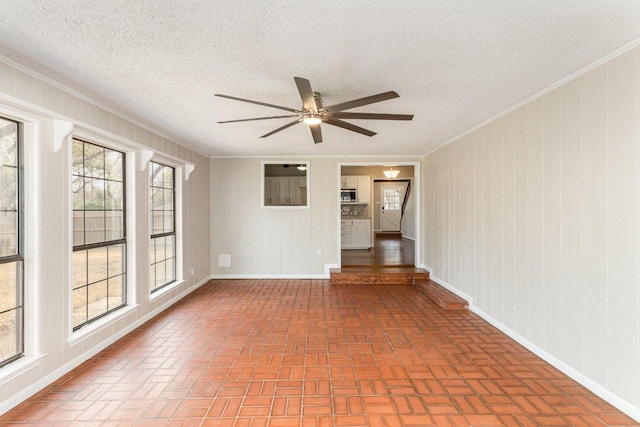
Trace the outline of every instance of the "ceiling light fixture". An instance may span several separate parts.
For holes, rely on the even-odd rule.
[[[297,169],[302,171],[306,171],[307,170],[307,166],[305,164],[301,164],[297,166]]]
[[[303,122],[309,125],[317,125],[321,123],[322,123],[322,118],[323,117],[318,114],[312,113],[308,113],[303,116]]]
[[[397,177],[398,176],[400,171],[398,170],[393,170],[393,167],[389,167],[391,168],[388,170],[383,171],[384,175],[389,179],[393,179]]]

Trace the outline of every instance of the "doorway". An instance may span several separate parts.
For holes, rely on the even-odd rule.
[[[339,164],[339,188],[342,189],[346,183],[355,181],[356,175],[360,180],[366,178],[370,194],[364,197],[369,203],[358,210],[341,202],[340,211],[341,238],[339,249],[341,266],[417,266],[419,262],[419,187],[419,163],[408,162],[404,165],[393,164],[393,169],[401,169],[400,174],[394,180],[384,175],[384,171],[390,169],[389,165]],[[369,221],[371,230],[370,243],[367,248],[349,246],[345,241],[349,241],[349,234],[344,231],[350,221],[354,225],[361,211]],[[364,196],[358,191],[358,199]],[[357,185],[359,190],[363,186]]]
[[[380,222],[381,232],[391,232],[400,233],[401,229],[402,209],[401,211],[403,193],[404,188],[401,186],[393,184],[383,184],[380,188],[381,192],[380,199]]]

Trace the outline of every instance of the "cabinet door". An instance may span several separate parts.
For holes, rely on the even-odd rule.
[[[371,199],[370,194],[370,176],[357,176],[357,191],[358,203],[365,203],[369,204]]]
[[[370,224],[370,220],[353,220],[351,232],[351,246],[355,248],[367,248],[371,247],[371,241],[370,237],[371,235]]]
[[[342,188],[352,189],[356,189],[358,183],[357,176],[354,176],[349,175],[345,176],[342,176]]]
[[[288,195],[289,199],[287,204],[290,205],[298,206],[301,204],[300,193],[300,179],[296,177],[288,178]]]
[[[352,220],[341,220],[341,248],[350,248],[352,245]]]
[[[280,204],[280,185],[279,178],[269,177],[265,177],[265,198],[264,202],[265,206],[272,206]]]

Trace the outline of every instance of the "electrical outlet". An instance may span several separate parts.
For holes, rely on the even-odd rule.
[[[322,252],[321,249],[317,249],[317,256],[321,256]]]
[[[195,275],[195,268],[192,267],[190,271],[190,275],[193,276]]]

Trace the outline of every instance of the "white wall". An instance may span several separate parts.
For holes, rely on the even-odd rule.
[[[338,261],[339,229],[339,192],[340,186],[338,164],[349,159],[341,158],[288,158],[284,156],[273,160],[289,162],[309,160],[310,194],[310,209],[260,209],[260,188],[261,158],[212,158],[210,167],[211,183],[211,271],[215,277],[325,277],[325,266],[337,265]],[[218,254],[231,254],[231,267],[218,267]],[[401,162],[420,161],[420,159],[388,159],[384,162]],[[356,158],[358,162],[380,162],[380,159]],[[322,255],[316,255],[319,249]]]
[[[424,263],[432,268],[434,276],[472,297],[478,308],[547,353],[629,403],[637,417],[640,398],[639,210],[638,205],[640,168],[639,153],[639,47],[623,54],[427,156],[424,163],[425,215]]]
[[[34,121],[38,133],[25,140],[26,212],[26,276],[25,286],[29,298],[26,303],[28,329],[37,333],[27,332],[28,357],[0,369],[0,414],[76,365],[144,320],[155,314],[167,304],[192,290],[209,277],[209,160],[115,113],[102,108],[87,98],[74,94],[49,80],[30,74],[20,67],[0,59],[0,115]],[[67,187],[70,181],[69,147],[64,145],[60,152],[53,152],[53,120],[73,121],[78,132],[95,136],[94,142],[108,141],[128,146],[128,159],[137,158],[128,170],[127,180],[135,183],[135,193],[128,192],[128,222],[135,222],[135,233],[127,237],[134,264],[128,264],[127,272],[135,289],[133,297],[138,305],[122,317],[74,343],[70,343],[69,307],[70,303],[70,207]],[[170,157],[177,162],[183,161],[195,164],[195,170],[183,185],[183,257],[184,283],[151,301],[148,295],[148,209],[146,196],[147,172],[140,171],[138,151],[146,148]],[[40,359],[17,373],[15,367],[39,355]],[[192,266],[195,270],[194,277],[189,274]]]

